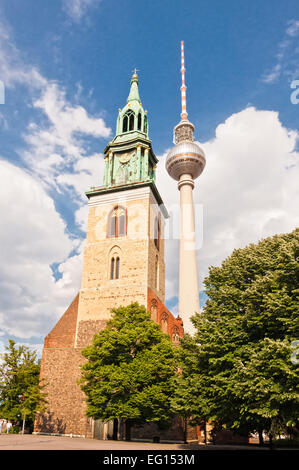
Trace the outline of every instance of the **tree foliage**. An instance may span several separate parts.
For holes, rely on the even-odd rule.
[[[122,307],[112,310],[113,314],[112,318],[107,324],[106,328],[95,335],[92,345],[83,350],[83,354],[87,360],[82,367],[81,387],[87,396],[87,415],[96,419],[107,421],[117,418],[127,420],[136,423],[168,421],[171,414],[170,409],[171,381],[176,369],[174,351],[169,336],[162,333],[160,326],[151,320],[150,315],[145,308],[136,302],[126,307]]]
[[[27,422],[33,422],[37,411],[43,411],[46,397],[39,383],[40,364],[35,351],[30,351],[29,347],[23,346],[17,347],[15,341],[9,340],[9,344],[6,348],[6,352],[1,355],[0,376],[0,413],[1,417],[13,421],[22,420],[25,416]]]
[[[189,381],[189,408],[194,418],[206,417],[211,421],[242,432],[262,430],[274,434],[282,430],[287,425],[295,425],[299,415],[298,365],[292,363],[291,358],[292,353],[291,342],[298,339],[299,275],[299,229],[289,234],[278,235],[261,240],[258,244],[252,244],[242,249],[237,249],[222,263],[221,267],[211,267],[205,283],[208,300],[202,313],[194,315],[193,320],[196,331],[194,338],[187,337],[182,341],[181,356],[183,373],[181,380]]]

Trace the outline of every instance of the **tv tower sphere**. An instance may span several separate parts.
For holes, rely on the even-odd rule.
[[[193,142],[193,135],[192,140],[187,138],[186,134],[190,128],[194,126],[188,121],[182,121],[175,129],[175,141],[176,145],[168,153],[166,161],[166,168],[170,176],[179,182],[181,176],[185,174],[190,174],[193,180],[197,178],[203,171],[206,161],[204,152],[197,144]]]
[[[194,127],[192,123],[188,121],[186,106],[186,92],[184,58],[184,43],[182,40],[181,45],[181,73],[182,77],[181,96],[182,107],[181,120],[178,125],[174,128],[174,141],[175,145],[170,151],[167,156],[166,163],[166,168],[170,176],[178,182],[178,188],[180,192],[180,263],[179,286],[179,314],[183,321],[185,332],[193,333],[194,328],[190,318],[195,312],[199,313],[199,304],[195,236],[194,208],[192,191],[194,187],[194,181],[202,172],[205,166],[206,161],[204,152],[194,141],[193,135]]]

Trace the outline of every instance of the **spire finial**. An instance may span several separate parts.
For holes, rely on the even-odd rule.
[[[184,54],[184,41],[181,41],[181,77],[182,81],[181,90],[181,104],[182,108],[181,119],[183,120],[187,120],[188,112],[187,114],[186,103],[186,92],[185,77],[185,73]]]
[[[138,76],[137,72],[139,71],[136,67],[132,72],[133,74],[131,80],[131,82],[134,80],[138,82]]]
[[[141,103],[139,95],[138,86],[139,81],[138,78],[137,71],[139,71],[135,68],[133,71],[133,74],[131,80],[131,87],[130,92],[127,101],[128,104],[131,101],[137,101],[140,103]]]

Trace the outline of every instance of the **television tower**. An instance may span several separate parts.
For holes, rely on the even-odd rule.
[[[178,182],[178,188],[180,192],[180,259],[179,282],[179,314],[183,321],[185,332],[192,333],[194,328],[190,318],[194,313],[199,311],[198,281],[195,242],[195,234],[194,211],[193,196],[194,180],[202,173],[206,162],[204,152],[194,141],[193,133],[195,128],[192,123],[188,121],[188,116],[186,104],[185,66],[184,59],[184,42],[181,40],[181,104],[182,108],[181,117],[181,121],[174,127],[174,141],[175,145],[170,151],[167,156],[166,163],[166,168],[170,176]]]

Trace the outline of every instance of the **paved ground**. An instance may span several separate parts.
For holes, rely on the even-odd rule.
[[[53,436],[34,435],[0,434],[0,450],[71,450],[155,450],[192,450],[196,449],[203,450],[228,449],[226,450],[239,449],[245,450],[252,449],[266,450],[253,446],[223,446],[211,445],[205,446],[201,445],[165,444],[161,443],[157,444],[151,443],[117,441],[105,441],[90,439]]]

